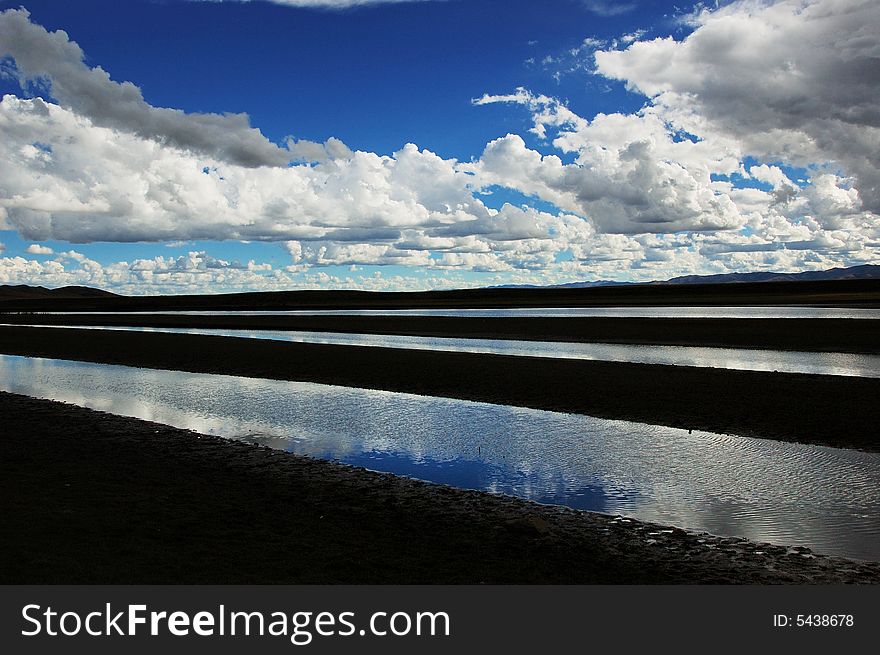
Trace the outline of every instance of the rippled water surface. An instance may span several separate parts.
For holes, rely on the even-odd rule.
[[[451,485],[514,495],[537,501],[630,516],[691,529],[785,544],[805,545],[825,553],[880,561],[880,454],[754,439],[473,402],[313,384],[153,370],[0,355],[0,389],[68,402],[208,433],[263,443],[273,447]]]
[[[685,346],[666,346],[627,344],[552,342],[498,339],[455,338],[300,331],[248,330],[162,327],[158,328],[89,326],[65,326],[83,329],[104,329],[182,333],[266,339],[294,342],[448,351],[574,359],[717,368],[880,378],[880,355],[785,351]]]

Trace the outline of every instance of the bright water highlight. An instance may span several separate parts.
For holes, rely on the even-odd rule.
[[[0,355],[0,389],[94,408],[374,469],[462,487],[513,495],[537,501],[617,514],[689,529],[783,544],[806,545],[822,553],[880,561],[880,454],[740,437],[466,401],[314,384],[157,370]]]
[[[152,332],[165,332],[262,339],[293,342],[460,352],[553,358],[590,360],[746,370],[880,378],[880,355],[681,346],[593,343],[416,336],[275,330],[250,330],[199,328],[104,326],[44,326],[62,328],[126,330]]]

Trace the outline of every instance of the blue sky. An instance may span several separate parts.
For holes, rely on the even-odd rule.
[[[54,2],[0,2],[0,43],[6,168],[0,170],[0,283],[89,284],[134,293],[349,287],[412,289],[515,283],[547,284],[592,279],[636,280],[746,270],[799,270],[878,261],[877,127],[863,110],[879,99],[869,83],[840,88],[848,66],[865,65],[877,40],[877,10],[868,3],[851,0],[852,10],[820,0],[802,12],[791,2],[702,4],[650,2],[435,0],[367,4],[341,9],[295,6],[309,0],[266,2],[155,0]],[[841,34],[853,33],[852,14],[867,31],[852,62],[836,56]],[[798,115],[779,108],[802,95],[801,83],[812,90]],[[837,145],[821,144],[823,132],[834,134]],[[228,114],[246,114],[252,130]],[[841,114],[857,118],[828,123]]]
[[[45,0],[24,3],[34,20],[48,30],[64,29],[83,48],[90,64],[103,66],[115,80],[136,82],[150,104],[196,112],[246,112],[265,135],[276,143],[289,135],[319,141],[335,135],[353,148],[389,154],[409,140],[442,156],[466,159],[478,154],[489,140],[528,123],[525,114],[500,108],[476,109],[470,100],[487,92],[511,91],[520,86],[567,99],[572,109],[585,115],[625,108],[635,111],[645,103],[642,95],[626,93],[622,83],[597,83],[585,74],[567,74],[553,80],[557,67],[539,64],[547,56],[556,57],[580,46],[586,35],[609,39],[654,25],[676,34],[687,28],[665,17],[673,4],[649,3],[639,10],[609,17],[594,15],[577,0],[537,3],[532,0],[509,0],[501,4],[494,0],[454,0],[355,7],[347,10],[299,9],[262,2],[192,2],[177,0],[82,0],[72,4]],[[17,82],[6,79],[0,87],[4,93],[20,93]],[[17,0],[0,2],[0,8],[21,6]]]

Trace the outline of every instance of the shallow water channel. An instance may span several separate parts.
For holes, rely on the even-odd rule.
[[[315,384],[167,371],[46,359],[0,355],[0,390],[66,402],[369,468],[457,486],[513,495],[541,502],[628,516],[689,529],[791,545],[804,545],[823,553],[880,561],[880,454],[748,438],[484,403]]]
[[[710,367],[730,369],[880,378],[880,355],[705,347],[539,341],[503,339],[459,338],[280,330],[250,330],[205,328],[86,326],[46,326],[46,327],[180,333],[262,339],[296,342],[508,355],[623,362],[680,366]]]

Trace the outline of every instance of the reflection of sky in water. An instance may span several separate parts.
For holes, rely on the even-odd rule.
[[[805,373],[880,378],[880,355],[868,355],[841,353],[803,352],[682,346],[526,341],[521,340],[454,338],[296,331],[203,329],[199,328],[169,328],[66,326],[87,329],[108,329],[130,331],[167,332],[265,339],[294,342],[496,354],[686,366],[795,373]]]
[[[789,306],[669,307],[618,307],[543,308],[471,309],[405,309],[281,310],[203,311],[125,312],[133,314],[206,315],[234,315],[249,316],[272,315],[344,315],[453,316],[461,317],[476,316],[532,316],[555,317],[639,317],[700,318],[704,317],[725,318],[841,318],[880,319],[880,309],[874,308],[817,307]],[[48,314],[67,314],[72,312],[41,312]]]
[[[436,461],[427,457],[416,460],[404,453],[381,451],[371,451],[343,457],[338,461],[374,470],[391,471],[397,474],[468,489],[483,490],[510,495],[516,495],[546,504],[564,504],[578,509],[607,512],[612,510],[608,495],[601,486],[589,485],[577,487],[577,481],[565,479],[561,472],[555,476],[549,473],[546,478],[541,479],[538,473],[506,469],[503,465],[496,465],[481,459],[460,458],[450,461]],[[613,494],[615,501],[626,500],[629,494],[617,489]],[[332,459],[332,453],[326,453],[325,458]]]
[[[263,443],[272,447],[458,486],[515,495],[543,502],[623,514],[660,523],[778,543],[808,545],[818,551],[867,559],[880,559],[880,458],[878,454],[736,437],[589,417],[439,398],[312,384],[164,371],[0,355],[0,389],[59,400],[190,429]]]

